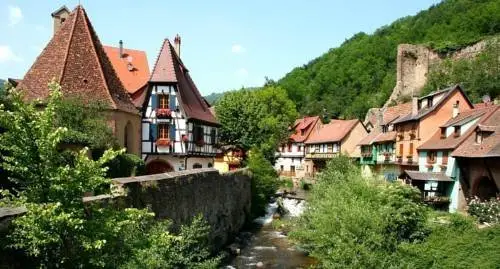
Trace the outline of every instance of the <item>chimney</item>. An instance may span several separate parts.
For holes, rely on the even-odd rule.
[[[458,117],[457,116],[460,114],[459,109],[459,101],[457,101],[454,105],[453,103],[452,118]]]
[[[382,131],[383,119],[383,113],[382,109],[378,109],[376,113],[376,126],[374,127],[375,129],[376,130],[380,132]]]
[[[53,26],[54,34],[59,30],[61,26],[68,17],[69,17],[70,13],[69,9],[65,6],[62,6],[51,14],[51,15],[53,19]]]
[[[123,58],[123,42],[121,39],[119,42],[119,58]]]
[[[181,38],[178,33],[174,39],[174,48],[179,58],[181,57]]]
[[[412,97],[412,116],[416,116],[418,113],[418,97]]]

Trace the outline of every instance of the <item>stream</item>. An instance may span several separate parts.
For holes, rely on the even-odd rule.
[[[234,257],[223,268],[294,268],[307,268],[311,265],[315,264],[315,260],[299,250],[289,242],[287,236],[272,228],[273,215],[278,211],[278,203],[275,201],[268,204],[266,210],[267,214],[254,220],[255,227],[250,231],[242,232],[239,238],[245,238],[245,246],[238,250],[239,254]],[[288,214],[283,217],[286,218],[299,216],[303,212],[305,205],[305,200],[300,200],[287,198],[283,198],[283,206],[288,210]]]

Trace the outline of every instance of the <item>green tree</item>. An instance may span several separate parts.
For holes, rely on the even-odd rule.
[[[69,130],[58,125],[56,112],[61,111],[62,99],[60,86],[51,82],[49,97],[43,109],[39,109],[35,103],[25,104],[20,94],[14,90],[11,96],[12,110],[5,110],[4,105],[0,105],[0,124],[4,129],[0,136],[1,167],[11,175],[9,179],[22,184],[23,188],[14,193],[3,189],[1,193],[0,206],[21,206],[26,208],[27,212],[13,221],[12,229],[7,239],[2,238],[2,243],[8,240],[11,248],[22,250],[42,268],[116,268],[125,264],[138,251],[152,252],[154,248],[149,242],[158,238],[171,236],[167,230],[168,224],[154,221],[154,214],[145,209],[126,208],[120,211],[111,200],[107,206],[84,202],[82,198],[85,193],[90,193],[111,195],[111,181],[106,176],[107,168],[104,166],[121,152],[107,149],[102,156],[96,160],[89,158],[86,148],[73,154],[70,163],[59,145]],[[207,250],[201,239],[206,238],[206,227],[198,219],[176,238],[171,248],[173,253],[157,256],[158,262],[168,264],[171,255],[177,255],[183,259],[180,263],[187,267],[204,262]],[[217,259],[209,264],[214,265]]]
[[[222,125],[221,132],[221,140],[228,144],[233,144],[248,150],[253,147],[258,147],[269,161],[274,158],[274,152],[277,146],[289,136],[288,127],[293,123],[297,116],[294,103],[289,99],[285,90],[279,87],[269,86],[264,88],[256,90],[248,90],[244,89],[227,93],[222,98],[216,105],[216,114],[219,121]]]
[[[252,192],[252,205],[251,211],[254,218],[265,214],[265,208],[268,203],[270,198],[275,194],[278,188],[278,176],[271,163],[267,160],[259,149],[255,148],[251,150],[248,162],[248,167],[252,174],[252,180],[251,184]]]

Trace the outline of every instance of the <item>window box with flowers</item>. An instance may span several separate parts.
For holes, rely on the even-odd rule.
[[[203,139],[200,139],[198,140],[194,143],[198,146],[200,146],[200,147],[205,145],[205,143]]]
[[[158,140],[157,138],[156,145],[159,147],[166,147],[170,146],[171,142],[170,139],[166,138],[159,138]]]
[[[407,161],[408,163],[412,163],[413,161],[413,156],[412,155],[408,155],[407,157]]]
[[[171,116],[171,110],[168,108],[157,108],[156,111],[156,117],[159,118],[170,118]]]
[[[409,135],[411,139],[415,139],[416,137],[416,131],[415,130],[411,130],[409,133]]]
[[[400,141],[404,139],[404,133],[403,132],[399,132],[398,131],[397,136],[399,140]]]
[[[368,158],[372,157],[372,152],[363,152],[362,155],[363,156],[361,157]]]
[[[403,157],[399,155],[400,156],[396,156],[397,160],[397,162],[401,163],[403,158]]]
[[[184,136],[183,134],[181,138],[182,142],[187,143],[189,140],[188,136],[184,134]]]
[[[387,162],[390,161],[391,157],[392,157],[392,153],[390,152],[383,152],[384,160],[385,161]]]

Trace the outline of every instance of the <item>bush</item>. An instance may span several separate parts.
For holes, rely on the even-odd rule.
[[[373,179],[366,180],[361,176],[359,168],[346,156],[340,156],[331,161],[314,186],[308,202],[309,206],[300,219],[291,236],[314,257],[318,258],[322,265],[327,268],[382,268],[391,261],[393,256],[399,245],[405,242],[414,242],[422,239],[428,233],[425,226],[427,209],[418,201],[418,191],[411,187],[397,183],[387,183],[381,180]]]
[[[251,188],[252,192],[251,217],[253,218],[264,215],[266,206],[268,204],[269,200],[277,191],[279,184],[278,176],[272,165],[259,150],[254,149],[249,153],[248,163],[248,167],[252,174],[252,184]]]
[[[473,216],[477,217],[480,223],[484,223],[495,224],[500,223],[500,198],[493,198],[488,201],[482,201],[476,197],[469,202],[468,213]]]
[[[145,164],[143,160],[139,157],[133,154],[122,154],[105,164],[109,169],[107,172],[107,177],[112,178],[125,177],[145,175]]]

